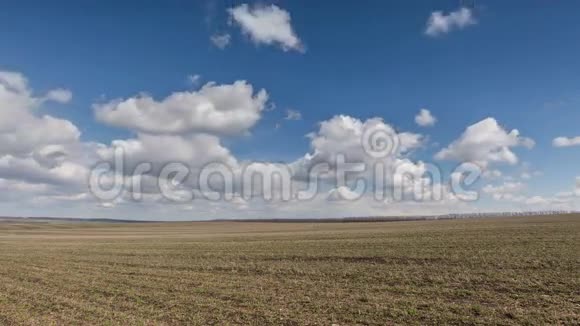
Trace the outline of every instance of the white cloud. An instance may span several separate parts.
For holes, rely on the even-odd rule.
[[[428,126],[432,126],[436,123],[437,119],[433,116],[429,110],[425,109],[421,109],[419,113],[415,116],[415,122],[420,126],[424,127]]]
[[[527,198],[524,202],[525,204],[530,205],[542,205],[549,204],[549,200],[540,196],[532,196],[534,197]]]
[[[544,174],[540,171],[525,171],[520,174],[520,178],[524,180],[529,180],[535,177],[541,176]]]
[[[551,196],[535,195],[531,195],[525,194],[527,186],[525,183],[509,181],[499,185],[487,185],[481,189],[483,192],[492,196],[493,199],[514,204],[521,211],[554,210],[574,210],[575,206],[579,203],[577,199],[580,195],[580,180],[577,179],[576,190],[559,192]]]
[[[0,177],[4,184],[14,184],[14,190],[20,193],[22,198],[27,198],[25,192],[33,191],[36,196],[49,193],[54,194],[71,191],[78,191],[86,180],[88,170],[87,165],[93,145],[92,143],[80,143],[80,130],[70,121],[53,117],[49,115],[38,115],[39,109],[45,101],[49,100],[66,103],[71,97],[70,92],[63,89],[53,90],[42,96],[35,96],[29,86],[25,76],[16,72],[0,72]]]
[[[571,191],[569,190],[564,191],[556,194],[555,197],[562,199],[569,199],[575,197],[580,197],[580,176],[575,178],[575,186]]]
[[[64,89],[56,89],[48,92],[46,96],[46,99],[61,103],[68,103],[72,98],[72,93],[70,90]]]
[[[426,35],[433,37],[448,33],[456,29],[460,30],[477,23],[476,19],[474,18],[473,13],[470,9],[463,7],[455,11],[451,12],[447,15],[440,11],[432,12],[428,20],[425,32]]]
[[[157,101],[149,96],[143,95],[122,100],[116,100],[108,103],[96,105],[95,112],[97,119],[113,126],[128,128],[139,132],[163,134],[183,134],[204,132],[208,133],[233,135],[247,132],[260,118],[268,97],[265,89],[254,93],[253,86],[244,81],[237,81],[232,84],[218,85],[214,83],[208,83],[196,91],[175,92],[161,101]]]
[[[233,166],[237,166],[237,161],[230,153],[228,149],[222,146],[218,137],[212,135],[202,134],[187,135],[183,136],[179,135],[169,135],[147,134],[140,133],[136,138],[121,140],[114,140],[109,147],[100,147],[97,152],[101,159],[105,161],[114,161],[114,148],[122,148],[124,153],[125,170],[130,174],[138,164],[142,162],[149,162],[153,164],[153,174],[158,173],[161,168],[166,164],[174,162],[183,163],[193,170],[196,170],[209,163],[218,162]]]
[[[425,138],[423,135],[409,132],[402,132],[397,134],[399,141],[399,149],[402,155],[412,150],[419,148],[423,146],[425,142]]]
[[[289,13],[275,5],[265,6],[255,6],[251,8],[246,4],[242,4],[236,7],[228,9],[231,19],[241,28],[243,33],[247,35],[257,44],[263,43],[268,45],[277,44],[285,51],[292,50],[303,52],[304,50],[303,44],[294,31],[291,25],[291,18]]]
[[[521,178],[525,180],[528,180],[532,178],[532,174],[531,174],[528,172],[522,172],[520,175]]]
[[[580,136],[576,136],[578,137],[558,137],[554,139],[553,140],[552,145],[555,147],[563,147],[580,146]]]
[[[200,84],[202,78],[201,75],[197,74],[195,74],[187,76],[187,80],[190,85],[196,87]]]
[[[20,73],[16,72],[6,71],[0,71],[0,84],[5,88],[11,91],[18,93],[23,93],[28,92],[28,81],[24,75]]]
[[[271,163],[239,162],[221,142],[218,134],[227,123],[222,123],[211,129],[215,134],[207,134],[207,128],[199,128],[191,124],[181,129],[173,127],[188,117],[187,109],[209,112],[223,110],[228,119],[238,121],[234,116],[256,111],[259,120],[266,97],[265,92],[256,94],[246,82],[222,86],[208,83],[206,91],[175,93],[161,102],[150,99],[140,102],[145,96],[103,104],[96,107],[96,111],[120,126],[137,131],[134,138],[114,140],[109,146],[96,143],[84,143],[80,141],[80,131],[71,122],[46,115],[38,116],[35,109],[44,103],[48,96],[33,96],[25,77],[16,73],[0,74],[0,161],[0,189],[11,189],[0,193],[0,206],[5,207],[7,202],[24,201],[25,213],[36,205],[51,215],[65,214],[73,216],[81,213],[93,216],[118,217],[129,214],[143,218],[178,217],[179,213],[161,197],[157,188],[160,168],[170,162],[180,162],[189,167],[192,175],[182,189],[195,189],[197,172],[204,164],[219,162],[230,167],[236,178],[234,191],[239,192],[241,184],[240,172],[247,168],[269,172],[275,172],[286,167]],[[319,131],[311,136],[313,152],[306,155],[314,160],[329,160],[343,152],[354,159],[372,160],[363,151],[360,143],[363,132],[369,128],[377,128],[391,133],[401,139],[393,157],[385,159],[388,164],[403,166],[405,171],[414,174],[422,174],[425,168],[422,163],[414,163],[405,157],[406,153],[422,145],[422,135],[398,132],[378,118],[362,121],[351,117],[339,116],[322,123]],[[328,187],[317,192],[321,200],[303,205],[291,205],[278,201],[267,203],[239,198],[232,203],[195,201],[187,206],[195,206],[195,212],[213,217],[231,217],[236,209],[247,208],[244,217],[254,217],[269,212],[274,216],[293,217],[299,207],[308,206],[309,210],[300,213],[309,217],[330,216],[322,213],[329,212]],[[87,182],[90,168],[100,161],[113,161],[113,148],[122,148],[125,154],[122,180],[127,190],[116,200],[100,202],[89,193]],[[149,161],[154,167],[142,177],[141,202],[132,202],[129,192],[135,190],[129,187],[134,179],[130,174],[135,165]],[[344,208],[334,211],[333,216],[356,215],[385,210],[384,203],[373,209],[363,209],[370,201],[355,203],[349,201]],[[255,122],[251,119],[237,131],[246,132]],[[354,191],[342,185],[340,198]],[[264,187],[255,186],[255,194],[265,191]],[[186,218],[199,217],[186,210]],[[210,124],[216,121],[204,120],[198,123]],[[275,198],[281,189],[273,188]],[[100,211],[102,207],[111,208],[106,211]],[[310,161],[299,160],[299,164]],[[110,181],[107,175],[105,183]]]
[[[31,157],[17,157],[9,155],[5,155],[0,158],[0,174],[3,178],[21,181],[33,184],[40,184],[73,187],[76,189],[82,186],[88,175],[88,167],[69,160],[63,160],[51,166],[46,166]]]
[[[482,191],[487,194],[498,195],[510,194],[519,193],[526,188],[524,183],[518,182],[504,182],[503,184],[497,185],[493,185],[489,184],[483,187]]]
[[[231,203],[236,206],[236,209],[240,209],[244,210],[248,208],[248,202],[242,198],[238,196],[235,196],[231,202]]]
[[[290,109],[286,110],[286,115],[285,120],[302,120],[302,116],[301,112],[296,110],[295,110]]]
[[[70,143],[78,141],[81,132],[69,121],[52,117],[48,115],[38,116],[35,109],[43,103],[43,98],[34,96],[28,86],[26,78],[22,74],[11,72],[0,72],[0,154],[20,154],[25,155],[40,147],[53,144]]]
[[[338,154],[345,155],[348,161],[361,162],[366,162],[374,159],[367,154],[360,142],[364,141],[363,136],[368,130],[380,132],[387,136],[388,140],[396,142],[386,159],[400,158],[405,153],[422,145],[422,136],[418,134],[408,133],[407,132],[399,133],[390,125],[386,123],[380,118],[372,118],[365,121],[349,116],[341,115],[337,115],[330,119],[320,123],[319,130],[315,133],[310,134],[312,153],[306,156],[310,161],[317,161],[334,162]]]
[[[47,145],[77,142],[80,136],[80,132],[74,124],[67,120],[60,119],[47,115],[40,117],[35,116],[31,113],[27,112],[17,119],[8,120],[14,124],[12,127],[0,128],[0,152],[16,154],[23,154],[28,153],[42,146]]]
[[[463,162],[470,162],[478,164],[483,168],[487,168],[492,163],[502,163],[515,164],[518,162],[518,158],[511,148],[521,146],[529,148],[533,147],[535,143],[532,139],[520,136],[519,130],[515,129],[508,132],[498,124],[496,120],[492,118],[487,118],[468,127],[461,136],[447,147],[438,152],[434,157],[439,160],[453,160]]]
[[[361,197],[361,194],[357,193],[349,188],[345,186],[340,186],[341,187],[339,187],[329,190],[327,200],[330,201],[351,201],[354,199]]]
[[[504,174],[499,170],[495,169],[491,170],[485,170],[482,176],[487,179],[495,179],[500,177]]]
[[[526,207],[527,210],[540,210],[538,209],[547,210],[568,210],[572,208],[573,204],[573,198],[563,198],[555,196],[551,197],[547,197],[541,196],[535,195],[537,196],[525,197],[522,202]]]
[[[269,162],[239,161],[219,137],[225,134],[249,132],[263,114],[267,96],[265,91],[254,92],[253,87],[244,81],[226,85],[207,84],[199,91],[174,93],[165,99],[157,101],[145,95],[95,106],[97,113],[104,114],[110,123],[135,131],[129,139],[116,139],[109,145],[81,141],[79,129],[70,121],[39,113],[47,99],[66,102],[66,96],[58,95],[59,90],[35,96],[23,74],[0,71],[0,208],[9,215],[7,208],[20,202],[19,214],[27,215],[32,212],[48,215],[111,217],[168,218],[173,219],[251,217],[327,217],[434,214],[476,211],[479,203],[469,204],[461,200],[475,200],[479,195],[472,191],[455,193],[443,184],[428,179],[429,164],[411,159],[415,151],[424,145],[425,139],[421,134],[402,132],[380,118],[364,120],[342,115],[321,122],[318,129],[309,135],[310,149],[307,154],[291,163],[292,195],[304,188],[304,176],[315,163],[328,163],[331,174],[336,171],[336,160],[342,153],[348,162],[359,162],[369,167],[381,162],[385,168],[385,188],[397,186],[403,189],[404,194],[422,198],[405,197],[403,201],[374,199],[370,190],[375,184],[368,170],[348,175],[347,184],[336,185],[328,175],[321,175],[320,186],[313,200],[297,202],[294,197],[288,201],[274,200],[269,202],[256,197],[240,198],[240,189],[247,181],[239,178],[244,169],[274,173],[288,168],[284,165]],[[474,158],[479,162],[514,162],[505,152],[516,146],[533,146],[533,141],[519,136],[517,131],[507,132],[492,119],[487,119],[468,128],[460,138],[443,151],[446,159]],[[134,179],[129,173],[138,163],[151,162],[154,168],[143,176],[142,202],[133,202],[126,192],[119,198],[101,203],[88,193],[87,176],[92,166],[99,161],[113,161],[113,150],[116,146],[125,150],[123,181],[127,189]],[[482,192],[511,204],[537,208],[552,207],[567,207],[580,197],[580,177],[574,190],[551,197],[521,195],[526,185],[515,181],[483,187]],[[197,172],[209,162],[227,165],[234,174],[233,202],[210,202],[197,197]],[[179,190],[194,190],[197,199],[181,206],[168,204],[168,200],[161,197],[157,188],[161,167],[170,162],[180,162],[189,167],[192,175]],[[387,157],[374,157],[365,152],[361,142],[368,131],[380,131],[399,142]],[[356,179],[367,180],[367,187],[362,189],[353,186]],[[502,172],[491,169],[487,171],[491,177],[499,178]],[[442,200],[431,200],[432,193],[442,192]],[[273,190],[275,199],[283,191],[276,184]],[[253,187],[255,195],[264,192],[264,186]],[[405,174],[411,180],[394,178],[395,173]],[[532,169],[519,172],[534,176]],[[450,178],[460,179],[462,175],[455,173]],[[183,192],[178,192],[176,198],[182,198]],[[212,190],[226,191],[218,186]]]
[[[220,49],[224,49],[230,44],[231,40],[231,35],[227,33],[223,34],[215,34],[211,36],[210,35],[210,40],[216,47]]]
[[[384,173],[384,187],[395,186],[405,188],[405,192],[412,191],[414,185],[421,186],[425,181],[422,175],[427,171],[424,162],[413,162],[406,156],[409,152],[424,145],[422,135],[405,132],[398,133],[393,127],[379,118],[372,118],[365,121],[344,115],[339,115],[320,123],[319,131],[309,134],[311,151],[291,164],[296,180],[307,180],[310,173],[316,167],[324,167],[324,173],[320,173],[317,177],[330,183],[333,187],[338,188],[345,185],[336,184],[335,175],[339,160],[350,163],[355,171],[350,172],[346,177],[347,184],[362,179],[366,180],[368,187],[373,187],[376,180],[373,176],[373,170],[379,163]],[[367,152],[362,144],[369,141],[365,136],[374,133],[385,136],[379,142],[383,140],[390,143],[388,151],[385,156],[375,157]],[[413,176],[410,185],[404,185],[406,179],[397,177],[402,175]],[[333,199],[340,194],[349,195],[340,189],[330,194]],[[364,192],[360,188],[358,193]]]

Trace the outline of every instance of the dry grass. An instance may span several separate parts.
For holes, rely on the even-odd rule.
[[[82,223],[0,223],[0,324],[174,324],[221,325],[228,324],[339,325],[432,324],[580,324],[580,218],[575,216],[556,217],[381,223],[333,223],[311,224],[214,222],[210,223],[128,224]]]

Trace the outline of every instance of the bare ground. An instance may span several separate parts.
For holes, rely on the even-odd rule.
[[[50,222],[0,222],[0,324],[126,324],[262,325],[267,324],[300,325],[471,324],[580,324],[580,216],[565,216],[439,221],[372,223],[284,223],[216,222],[123,224]]]

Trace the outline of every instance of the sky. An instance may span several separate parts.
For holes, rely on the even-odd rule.
[[[25,1],[3,3],[0,19],[0,216],[34,216],[176,220],[228,218],[307,218],[410,215],[536,210],[576,210],[580,205],[580,172],[575,164],[580,158],[580,55],[578,1],[364,1],[258,1],[56,1]],[[136,173],[138,165],[149,164],[146,172]],[[300,191],[316,188],[305,200]],[[355,169],[339,177],[346,167]]]

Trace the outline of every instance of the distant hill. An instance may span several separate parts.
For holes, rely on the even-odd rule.
[[[197,221],[199,220],[185,221],[138,220],[122,219],[92,218],[70,218],[48,217],[0,217],[0,223],[5,222],[77,222],[86,223],[90,222],[97,223],[156,223],[179,222],[218,222],[222,221],[235,222],[260,222],[283,223],[345,223],[368,222],[385,222],[408,221],[439,220],[447,220],[477,218],[511,217],[520,216],[540,216],[563,215],[580,214],[580,212],[568,211],[543,211],[539,212],[506,212],[484,213],[462,214],[431,215],[413,216],[380,216],[358,217],[330,218],[315,218],[309,219],[297,218],[295,219],[291,218],[237,219],[220,219]]]

